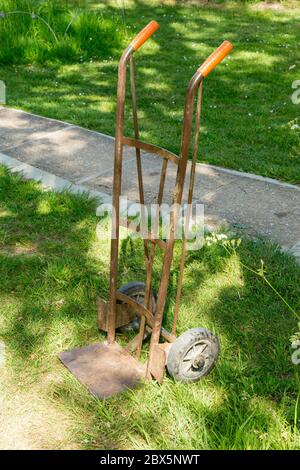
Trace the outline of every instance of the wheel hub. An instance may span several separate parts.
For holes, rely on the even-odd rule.
[[[199,369],[203,367],[205,363],[205,359],[202,353],[197,353],[199,354],[196,354],[192,362],[192,367],[195,369]]]

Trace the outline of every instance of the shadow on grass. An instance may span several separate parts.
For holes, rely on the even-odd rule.
[[[141,138],[178,152],[180,143],[184,96],[188,81],[203,60],[226,38],[234,43],[234,52],[205,82],[203,110],[203,129],[199,159],[207,162],[299,183],[299,173],[295,170],[299,165],[299,134],[290,128],[297,119],[296,110],[290,99],[292,83],[297,77],[293,66],[297,56],[297,45],[299,41],[299,31],[296,24],[297,18],[287,11],[255,11],[248,5],[187,5],[177,1],[171,5],[137,0],[126,6],[126,21],[128,37],[133,37],[150,19],[156,19],[161,25],[153,38],[136,55],[138,104],[140,112]],[[58,118],[109,134],[114,134],[117,73],[117,61],[125,45],[124,41],[110,59],[95,63],[75,63],[69,67],[54,65],[49,69],[35,67],[19,68],[17,76],[14,68],[3,68],[1,78],[7,82],[8,104],[15,106],[21,106],[42,115]],[[120,15],[120,7],[110,2],[105,7],[107,15]],[[126,134],[132,134],[131,119],[128,106],[125,127]]]
[[[205,246],[200,252],[188,254],[178,329],[180,333],[192,327],[203,326],[213,330],[220,338],[222,350],[217,367],[207,378],[194,385],[177,384],[167,377],[161,387],[153,382],[104,402],[94,399],[58,361],[57,355],[62,350],[99,341],[95,306],[97,294],[107,298],[109,243],[96,241],[95,229],[97,220],[94,214],[95,204],[85,197],[42,192],[35,182],[22,182],[18,176],[11,176],[2,168],[0,180],[1,238],[0,253],[1,337],[7,345],[10,369],[17,387],[29,387],[40,383],[43,391],[51,400],[74,414],[76,433],[80,436],[82,448],[193,448],[297,448],[300,440],[294,413],[298,389],[290,356],[289,339],[296,323],[283,305],[261,281],[243,268],[241,263],[255,267],[263,257],[268,268],[268,277],[277,289],[299,310],[300,302],[298,289],[299,271],[294,262],[266,242],[244,240],[237,256],[228,256],[220,246]],[[133,280],[142,280],[144,275],[142,241],[126,239],[122,242],[120,261],[120,284]],[[177,246],[169,286],[166,327],[170,324],[175,295],[180,250]],[[155,272],[153,283],[156,289],[159,283],[159,272]],[[54,377],[45,385],[43,379],[46,374]],[[156,269],[160,267],[162,259],[158,256]]]

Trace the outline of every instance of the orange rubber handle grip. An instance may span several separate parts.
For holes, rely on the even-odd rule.
[[[155,31],[159,28],[159,24],[155,21],[153,20],[146,26],[145,26],[133,40],[130,45],[134,50],[135,51],[141,46],[143,45],[145,41],[149,39]]]
[[[230,42],[226,40],[212,53],[200,67],[198,70],[199,70],[204,77],[205,77],[224,59],[229,53],[233,48],[233,46]]]

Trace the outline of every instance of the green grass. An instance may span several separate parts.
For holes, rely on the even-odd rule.
[[[125,1],[125,27],[119,3],[112,1],[103,3],[74,1],[62,2],[49,2],[1,0],[0,10],[12,10],[20,3],[27,5],[40,5],[35,10],[48,20],[58,38],[57,43],[43,23],[28,17],[3,18],[0,23],[1,50],[0,55],[0,78],[7,83],[7,105],[25,109],[35,113],[64,120],[114,135],[117,74],[117,62],[123,48],[136,33],[151,19],[156,19],[161,26],[153,38],[136,54],[139,113],[142,139],[158,144],[178,153],[181,133],[184,94],[188,81],[199,65],[224,38],[232,40],[235,51],[205,80],[201,143],[198,160],[218,165],[277,178],[294,183],[300,183],[299,172],[300,158],[299,107],[291,102],[293,80],[299,79],[299,4],[291,1],[281,3],[281,9],[261,8],[250,2],[201,2],[197,5],[186,2],[149,0]],[[131,134],[131,113],[127,109],[126,132]],[[78,15],[65,36],[64,32],[71,16]]]
[[[76,197],[67,193],[43,192],[37,183],[23,180],[0,166],[0,340],[6,344],[7,361],[1,375],[0,412],[4,417],[0,424],[0,447],[5,447],[11,434],[19,447],[24,444],[31,448],[172,449],[295,449],[300,447],[299,416],[297,401],[300,391],[297,377],[298,367],[291,363],[290,335],[296,330],[296,320],[281,301],[258,277],[244,268],[245,264],[257,269],[263,257],[267,270],[267,277],[274,286],[290,303],[296,311],[300,312],[299,277],[300,271],[293,259],[281,253],[278,248],[262,240],[244,239],[236,254],[229,255],[219,244],[206,245],[200,251],[188,253],[180,314],[179,333],[196,326],[207,327],[217,334],[221,343],[221,354],[217,366],[209,376],[196,384],[188,385],[176,383],[166,376],[162,386],[150,381],[137,389],[103,402],[92,397],[61,364],[57,357],[62,350],[95,342],[103,338],[96,328],[96,296],[108,297],[108,279],[109,242],[97,240],[96,229],[95,202],[84,196]],[[141,241],[123,240],[121,248],[120,266],[121,282],[143,279],[142,246]],[[176,250],[169,286],[166,327],[171,322],[180,253]],[[157,271],[153,282],[156,288],[160,277]]]
[[[102,59],[119,50],[120,45],[125,33],[124,26],[119,13],[113,14],[88,7],[88,3],[75,1],[70,2],[54,0],[49,1],[25,0],[1,0],[0,8],[4,15],[1,21],[0,38],[2,46],[0,53],[0,63],[5,64],[28,64],[35,63],[39,64],[52,63],[74,63],[74,61],[87,61],[92,57]]]

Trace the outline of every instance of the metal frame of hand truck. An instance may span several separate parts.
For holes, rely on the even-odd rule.
[[[139,138],[135,77],[133,54],[160,26],[152,20],[136,37],[124,51],[119,62],[118,77],[115,146],[113,189],[113,201],[110,273],[110,301],[98,299],[98,327],[107,332],[107,342],[61,353],[61,359],[70,370],[96,395],[105,398],[135,385],[142,377],[153,378],[159,382],[163,380],[167,358],[171,345],[176,339],[176,330],[183,279],[184,266],[187,248],[186,229],[184,232],[176,298],[171,332],[166,331],[162,326],[175,239],[175,235],[178,219],[178,208],[181,204],[186,174],[194,113],[194,104],[196,99],[195,127],[188,195],[188,208],[184,227],[188,227],[193,194],[199,135],[203,80],[232,49],[232,45],[227,40],[202,64],[190,80],[186,91],[180,152],[179,156],[163,148],[143,142]],[[123,222],[120,212],[120,202],[122,178],[122,162],[124,146],[135,147],[139,194],[139,202],[143,208],[145,203],[142,167],[143,154],[142,150],[159,156],[163,159],[157,199],[158,208],[162,203],[167,171],[169,162],[178,166],[169,223],[169,235],[166,241],[156,237],[156,230],[144,239],[146,274],[144,305],[118,290],[118,262],[120,226]],[[155,312],[150,309],[152,272],[156,246],[164,251],[163,265]],[[127,68],[129,62],[134,130],[134,138],[124,136],[124,120]],[[140,319],[139,332],[125,348],[121,348],[116,341],[116,329],[131,321],[137,314]],[[148,361],[145,365],[139,362],[144,339],[151,332]],[[154,224],[155,229],[159,223],[159,209]],[[130,354],[135,350],[135,358]],[[165,342],[159,342],[162,336]]]

